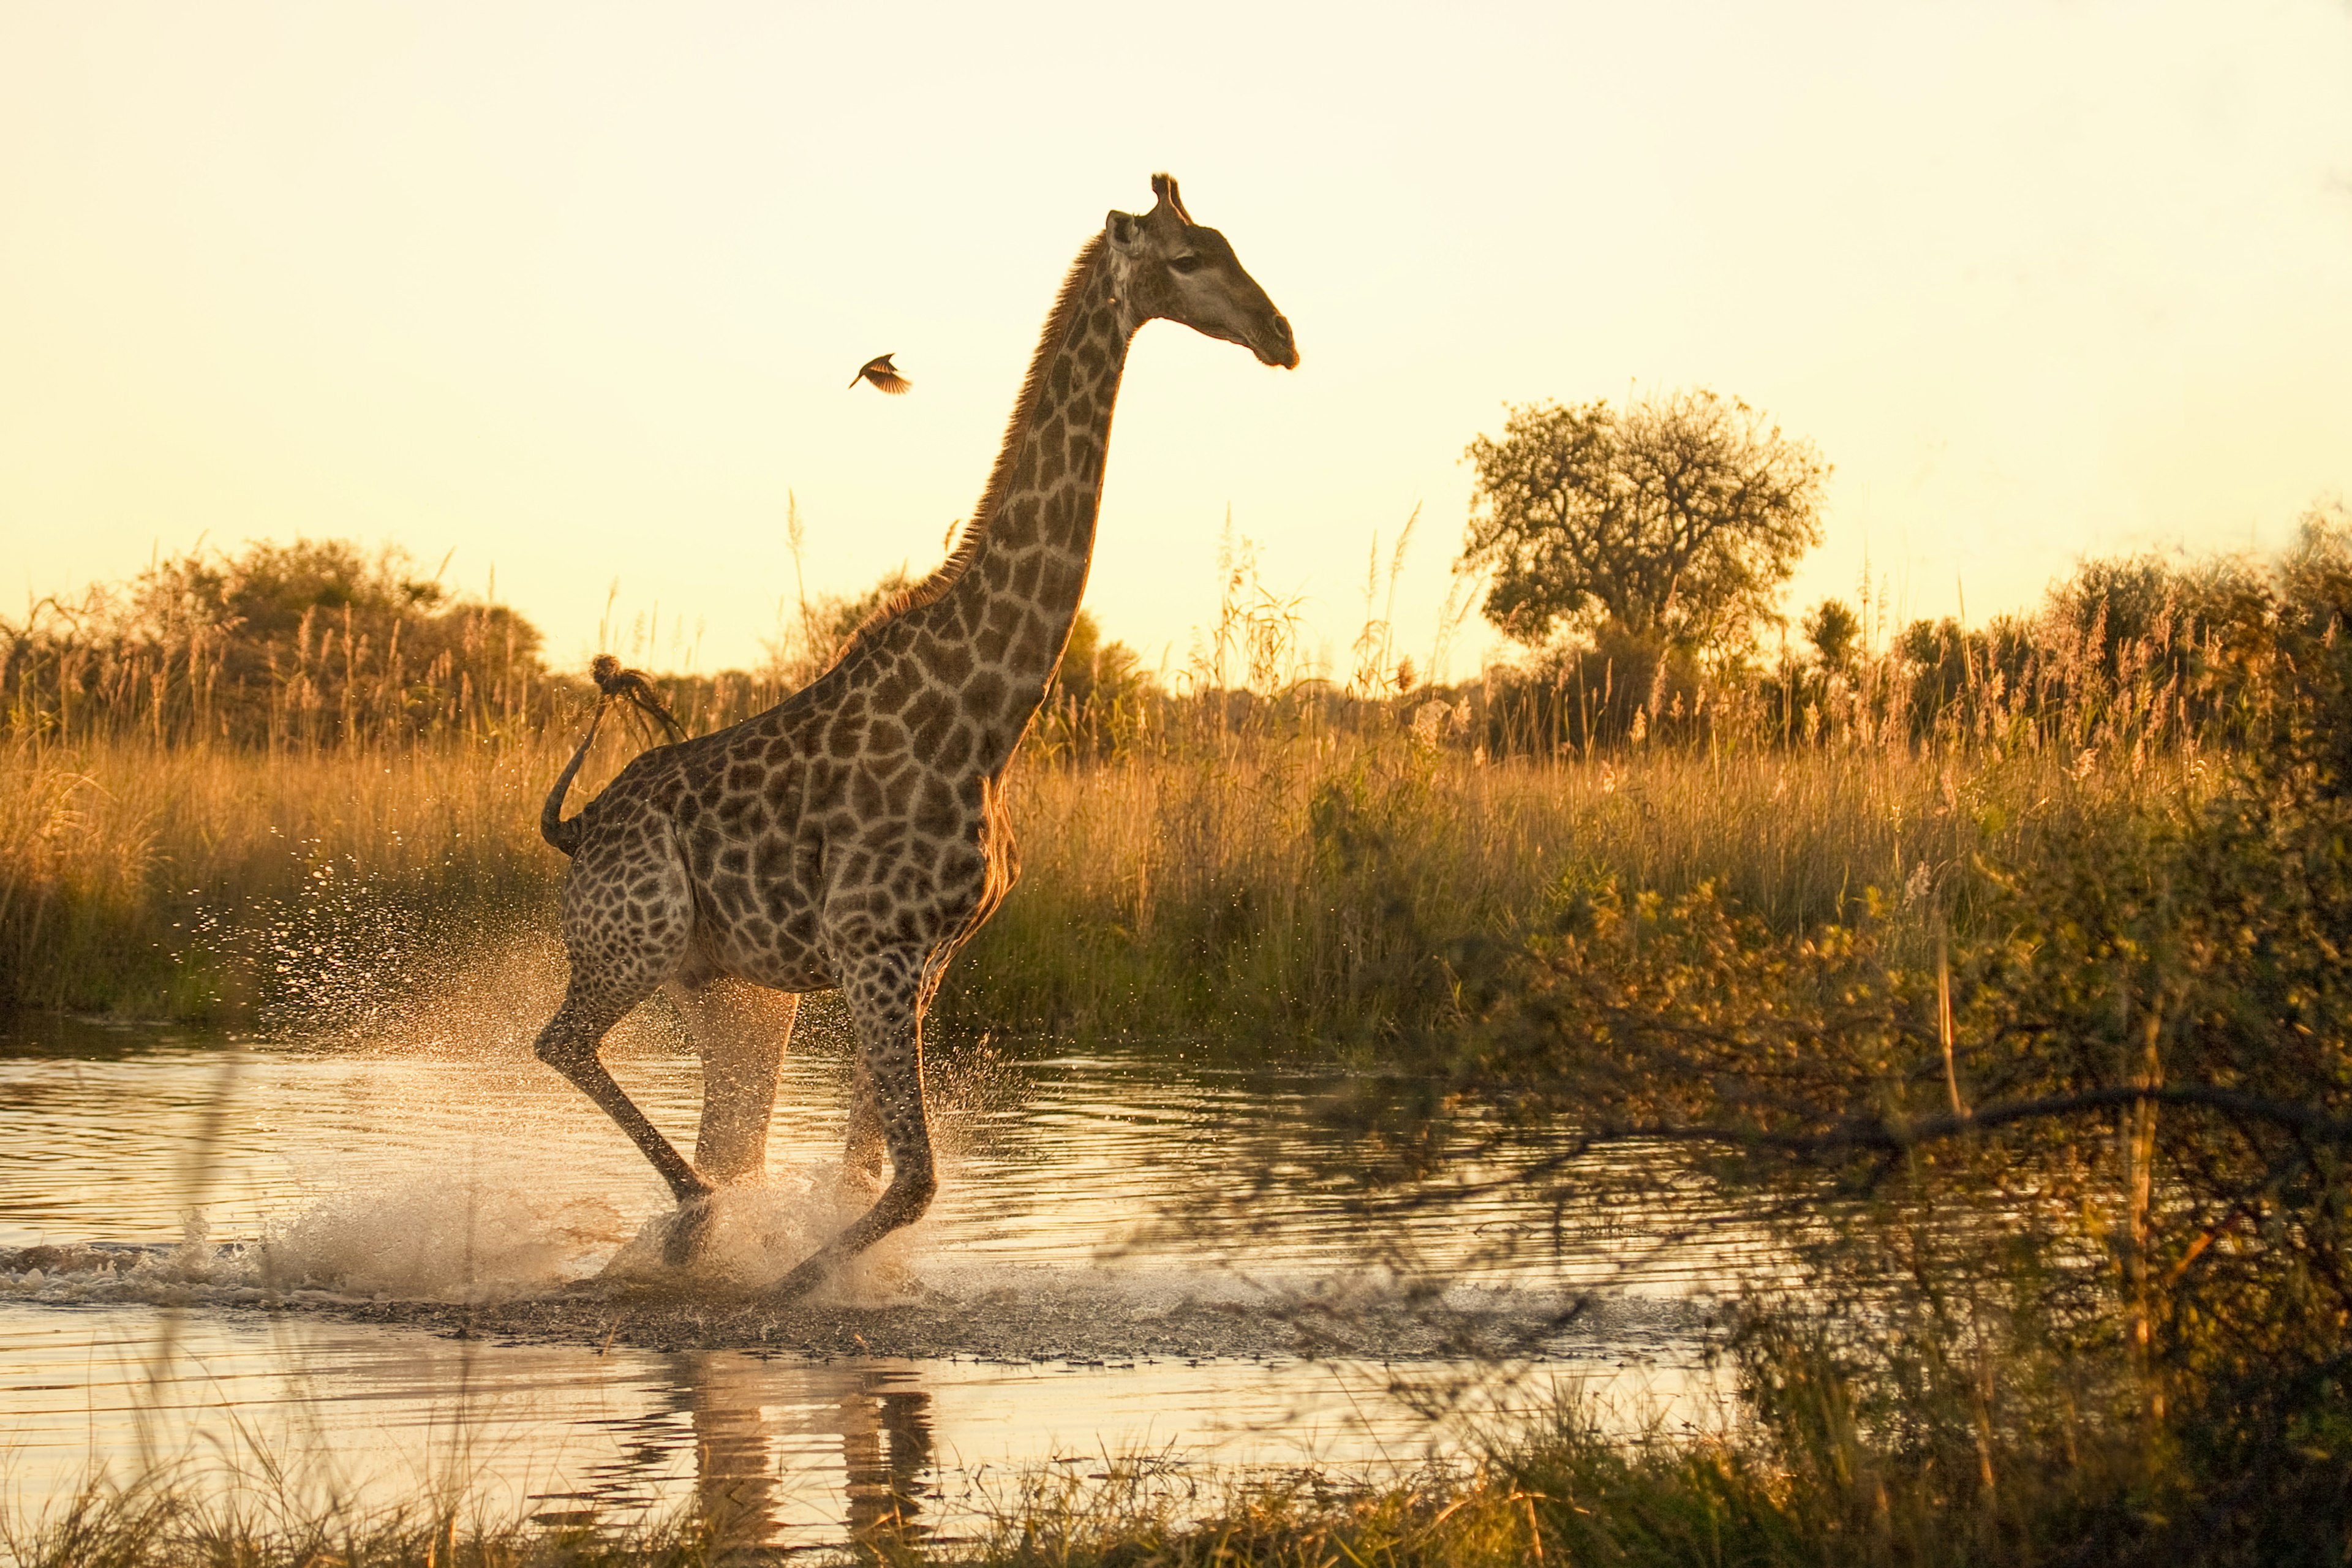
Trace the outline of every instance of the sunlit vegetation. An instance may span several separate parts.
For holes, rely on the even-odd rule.
[[[1181,679],[1154,681],[1089,625],[1016,770],[1024,883],[963,957],[933,1019],[940,1049],[987,1029],[1223,1038],[1421,1068],[1437,1135],[1403,1139],[1390,1203],[1529,1120],[1570,1136],[1559,1157],[1517,1178],[1544,1184],[1571,1248],[1585,1217],[1636,1208],[1662,1186],[1742,1193],[1774,1237],[1773,1266],[1728,1307],[1717,1342],[1739,1409],[1725,1429],[1609,1441],[1578,1407],[1499,1440],[1475,1470],[1357,1486],[1326,1477],[1206,1499],[1134,1486],[1024,1495],[995,1536],[933,1554],[991,1563],[2340,1563],[2352,1549],[2352,537],[2322,516],[2281,563],[2092,562],[2029,618],[1892,628],[1835,602],[1801,617],[1804,642],[1771,658],[1594,633],[1465,685],[1430,687],[1370,626],[1345,682],[1300,668],[1286,608],[1236,568],[1221,617]],[[263,645],[137,607],[201,600],[184,570],[76,622],[9,627],[0,815],[0,990],[22,1004],[166,1015],[249,1006],[317,961],[292,939],[356,903],[490,933],[544,921],[562,862],[536,840],[537,804],[584,705],[505,611],[443,602],[383,564],[362,572],[328,637],[320,608],[245,613]],[[336,1548],[348,1562],[699,1562],[718,1552],[682,1536],[451,1535],[445,1518]],[[693,729],[754,711],[864,609],[815,604],[771,672],[667,683]],[[108,1562],[226,1561],[117,1508]],[[597,764],[608,773],[645,740],[612,724]]]
[[[1817,609],[1811,656],[1727,664],[1601,638],[1442,689],[1420,680],[1371,620],[1344,683],[1303,668],[1287,608],[1258,587],[1243,560],[1192,668],[1161,681],[1083,617],[1061,678],[1015,768],[1022,887],[958,963],[940,1026],[1174,1034],[1234,1029],[1372,1041],[1425,1029],[1451,1011],[1465,945],[1514,942],[1572,886],[1600,879],[1676,899],[1705,885],[1782,931],[1845,920],[1873,899],[1966,925],[1990,868],[2024,864],[2054,825],[2083,813],[2159,817],[2198,789],[2260,708],[2282,588],[2252,566],[2095,562],[2037,616],[1974,631],[1923,624],[1874,639],[1842,605]],[[448,597],[405,562],[327,542],[163,563],[133,584],[0,628],[7,724],[0,764],[0,1002],[138,1016],[235,1014],[266,993],[286,958],[270,934],[305,902],[370,900],[423,921],[496,928],[546,918],[562,862],[537,840],[535,812],[592,696],[584,680],[543,668],[534,630],[505,608]],[[803,603],[764,671],[662,681],[689,730],[731,722],[782,697],[889,592]],[[611,725],[583,784],[591,789],[647,739]]]

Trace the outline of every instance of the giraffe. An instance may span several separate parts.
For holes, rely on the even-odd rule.
[[[772,1289],[780,1301],[814,1289],[843,1262],[925,1213],[938,1187],[924,1104],[920,1024],[951,957],[999,905],[1018,872],[1003,794],[1005,770],[1056,668],[1087,578],[1115,399],[1133,333],[1162,318],[1246,348],[1265,366],[1297,365],[1293,331],[1218,231],[1192,223],[1172,177],[1154,175],[1155,205],[1141,216],[1114,210],[1080,251],[1049,314],[982,498],[945,564],[853,632],[826,672],[772,709],[728,729],[643,752],[572,819],[560,815],[578,759],[555,784],[542,818],[547,841],[572,858],[561,905],[570,982],[534,1050],[609,1114],[665,1179],[679,1207],[665,1249],[673,1264],[690,1258],[706,1231],[713,1191],[760,1173],[788,1027],[743,1027],[745,988],[844,994],[857,1036],[845,1170],[878,1195]],[[685,1016],[705,1074],[705,1105],[691,1163],[639,1111],[599,1060],[601,1039],[626,1013],[665,987]]]

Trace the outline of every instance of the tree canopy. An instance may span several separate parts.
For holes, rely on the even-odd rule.
[[[1633,400],[1621,409],[1602,399],[1574,407],[1539,402],[1509,408],[1500,440],[1479,436],[1465,451],[1477,468],[1463,563],[1493,574],[1483,613],[1507,636],[1539,647],[1562,633],[1594,635],[1605,627],[1641,640],[1697,650],[1743,644],[1804,551],[1820,542],[1818,510],[1828,468],[1811,444],[1789,437],[1749,405],[1699,388]]]
[[[1841,672],[1851,668],[1859,650],[1862,623],[1852,608],[1840,599],[1829,597],[1804,616],[1801,624],[1804,633],[1816,650],[1823,668]]]
[[[440,731],[534,718],[550,695],[538,629],[507,605],[456,595],[396,546],[372,552],[349,541],[298,538],[290,543],[251,542],[233,554],[198,549],[156,561],[131,583],[38,602],[22,625],[0,619],[0,681],[13,722],[70,731],[77,721],[122,723],[131,718],[161,739],[312,743]]]

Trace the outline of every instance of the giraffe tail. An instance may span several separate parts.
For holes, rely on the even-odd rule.
[[[625,701],[644,719],[658,723],[670,744],[687,739],[683,726],[662,703],[648,677],[641,671],[622,668],[618,659],[608,653],[593,659],[591,676],[604,698]]]
[[[545,801],[541,818],[541,832],[547,844],[569,857],[575,853],[583,831],[581,817],[562,818],[562,808],[569,790],[589,752],[604,710],[604,703],[600,701],[583,739],[560,773]]]

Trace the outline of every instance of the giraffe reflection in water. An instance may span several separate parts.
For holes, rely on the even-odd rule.
[[[924,1499],[937,1495],[930,1393],[914,1385],[915,1373],[885,1365],[796,1367],[788,1384],[779,1379],[774,1365],[741,1352],[714,1352],[678,1355],[672,1417],[683,1407],[694,1433],[694,1508],[718,1540],[749,1545],[806,1531],[814,1518],[844,1521],[849,1539],[920,1540],[929,1530],[920,1520]],[[662,1457],[647,1448],[640,1462]]]

